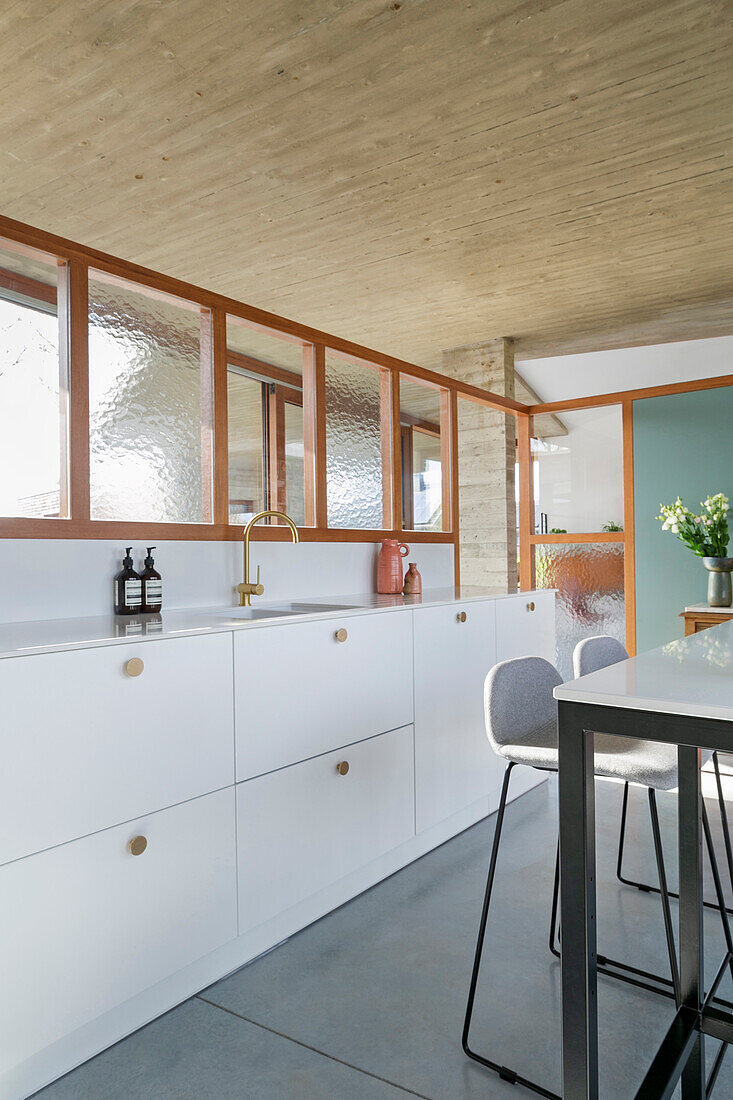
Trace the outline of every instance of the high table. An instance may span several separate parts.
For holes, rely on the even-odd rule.
[[[701,1100],[705,1095],[704,1035],[733,1043],[733,1014],[714,1006],[703,990],[702,800],[700,766],[700,748],[733,751],[733,622],[729,622],[567,683],[555,689],[558,706],[560,853],[562,932],[562,1023],[563,1100],[599,1100],[596,944],[595,830],[593,748],[594,732],[678,744],[679,777],[679,916],[681,1003],[637,1093],[637,1100],[667,1100],[681,1079],[683,1100]]]

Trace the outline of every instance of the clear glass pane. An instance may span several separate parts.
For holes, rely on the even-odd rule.
[[[296,339],[283,336],[270,331],[255,327],[240,319],[228,315],[227,320],[227,345],[229,350],[248,358],[251,362],[238,364],[256,373],[261,371],[266,378],[268,365],[283,369],[302,377],[303,365],[303,343]]]
[[[263,404],[265,388],[262,383],[230,367],[227,378],[229,445],[229,517],[232,524],[244,524],[265,507],[265,465],[263,417]]]
[[[388,389],[382,381],[385,372],[327,354],[326,359],[326,432],[328,525],[334,528],[383,529],[383,502],[385,491],[383,476],[389,477],[389,470],[383,469],[381,419],[380,412],[382,399],[388,401]]]
[[[30,250],[0,245],[0,515],[38,518],[67,516],[67,415],[68,383],[65,348],[60,348],[57,309],[58,280],[65,278],[65,270],[55,259]]]
[[[195,305],[155,293],[133,284],[90,270],[89,289],[90,461],[91,518],[96,519],[201,523],[211,518],[210,400],[211,387],[210,314]],[[205,454],[203,440],[209,440]]]
[[[557,588],[556,617],[557,667],[564,680],[573,679],[572,656],[576,644],[584,638],[601,634],[612,635],[625,645],[624,548],[622,543],[537,544],[535,551],[536,588]]]
[[[299,527],[305,525],[304,462],[304,441],[303,406],[286,401],[284,405],[286,489],[285,511]]]
[[[538,533],[557,531],[586,533],[605,530],[610,524],[620,530],[623,520],[622,440],[622,414],[620,405],[603,408],[565,412],[552,416],[538,417],[534,427],[537,438],[533,440],[536,528]]]
[[[400,377],[400,403],[403,527],[408,530],[440,531],[444,529],[442,510],[443,478],[441,444],[441,391],[404,376]]]

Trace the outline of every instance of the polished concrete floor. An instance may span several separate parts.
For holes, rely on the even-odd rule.
[[[37,1094],[37,1100],[396,1100],[410,1096],[439,1100],[520,1100],[533,1094],[504,1082],[463,1055],[459,1040],[493,824],[493,816],[446,844]],[[553,779],[512,804],[508,809],[473,1033],[475,1048],[558,1092],[560,1085],[559,965],[546,949],[556,838],[556,787]],[[617,783],[598,783],[599,951],[666,974],[665,942],[659,898],[616,883],[615,857],[622,789]],[[672,1002],[601,976],[599,998],[603,1100],[632,1097],[671,1016]],[[646,792],[632,790],[627,870],[655,881]],[[675,796],[659,795],[671,886],[675,883]],[[714,974],[723,944],[718,914],[706,917],[708,973]],[[733,1053],[724,1064],[714,1095],[733,1098]],[[715,837],[721,836],[716,805],[709,804]],[[720,994],[731,998],[733,985],[727,977]],[[718,1046],[708,1042],[709,1058]]]

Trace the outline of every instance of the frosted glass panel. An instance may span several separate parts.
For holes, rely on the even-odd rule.
[[[227,376],[229,449],[229,514],[231,523],[244,524],[265,507],[265,474],[263,436],[263,383],[230,369]]]
[[[383,528],[383,484],[382,445],[380,425],[380,378],[382,372],[336,357],[326,357],[326,426],[328,522],[330,527],[343,528],[379,529]]]
[[[91,514],[93,519],[180,522],[201,522],[210,519],[211,477],[210,455],[204,462],[202,422],[209,423],[210,363],[202,369],[202,329],[210,326],[208,313],[186,303],[145,293],[134,285],[90,271],[89,290],[90,457]]]
[[[572,656],[576,644],[582,639],[599,634],[611,635],[625,645],[624,549],[621,543],[589,543],[559,544],[536,545],[535,552],[536,588],[554,588],[558,590],[556,609],[557,667],[564,680],[573,679]]]
[[[0,247],[0,515],[41,518],[67,516],[66,423],[67,377],[59,352],[59,324],[57,316],[57,278],[66,276],[55,260],[29,251],[16,251]]]
[[[443,479],[441,443],[441,391],[401,375],[400,382],[400,406],[403,526],[406,530],[443,531],[442,501]]]
[[[556,417],[538,417],[547,427],[546,435],[531,442],[535,462],[534,483],[537,533],[543,533],[555,529],[571,533],[602,531],[608,525],[621,526],[623,518],[622,447],[622,413],[619,405],[602,408],[558,413]]]

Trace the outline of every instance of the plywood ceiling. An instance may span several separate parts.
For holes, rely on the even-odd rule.
[[[55,0],[7,0],[0,16],[0,184],[5,214],[426,365],[439,368],[442,349],[504,335],[516,337],[521,358],[732,332],[733,143],[731,5],[723,0],[365,0],[125,0],[60,3]]]

